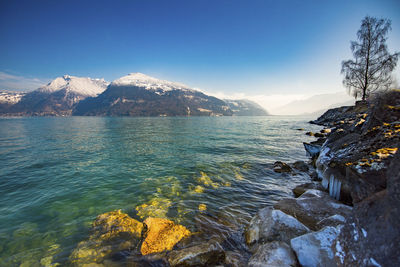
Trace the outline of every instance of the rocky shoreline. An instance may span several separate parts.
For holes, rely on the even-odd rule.
[[[326,127],[318,133],[306,133],[319,138],[315,142],[303,144],[310,158],[309,164],[299,161],[292,164],[277,161],[272,168],[278,173],[304,172],[310,174],[310,181],[293,189],[294,197],[280,199],[274,206],[260,209],[244,228],[239,214],[233,214],[231,218],[213,217],[201,211],[196,219],[198,232],[192,233],[183,226],[166,219],[148,217],[144,222],[140,222],[119,211],[106,213],[98,216],[94,223],[91,236],[76,247],[69,258],[73,266],[392,266],[400,264],[400,253],[398,249],[400,242],[400,156],[397,152],[400,141],[400,91],[392,91],[376,97],[368,103],[358,102],[355,106],[332,109],[313,122]]]

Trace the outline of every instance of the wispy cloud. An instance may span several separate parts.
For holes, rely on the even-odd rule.
[[[19,91],[30,91],[38,88],[43,85],[47,83],[51,79],[41,79],[21,76],[15,75],[1,71],[0,72],[0,89],[12,90]]]

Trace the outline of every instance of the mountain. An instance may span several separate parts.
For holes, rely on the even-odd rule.
[[[306,99],[293,101],[283,106],[276,108],[273,113],[275,115],[300,115],[307,114],[322,113],[328,109],[331,108],[346,105],[349,103],[354,104],[354,98],[351,97],[344,92],[340,92],[338,93],[326,94],[322,94],[313,96]]]
[[[109,83],[102,79],[95,79],[83,77],[79,77],[64,75],[63,77],[59,77],[47,84],[35,90],[24,95],[14,104],[5,110],[1,111],[0,112],[8,114],[28,116],[31,115],[71,115],[73,107],[80,101],[88,97],[94,97],[101,93],[105,90]]]
[[[234,100],[224,99],[228,106],[232,111],[234,116],[265,116],[270,114],[266,111],[266,110],[256,103],[252,101],[244,99],[240,100]]]
[[[219,99],[190,88],[185,85],[178,83],[157,79],[141,73],[131,73],[112,82],[105,91],[96,97],[91,97],[79,102],[73,110],[73,115],[102,116],[231,116],[233,113],[225,102]]]
[[[23,92],[19,92],[13,91],[4,90],[0,91],[0,114],[7,112],[10,108],[11,107],[20,101],[22,97],[27,93]]]

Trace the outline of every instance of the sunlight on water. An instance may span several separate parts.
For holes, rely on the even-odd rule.
[[[141,221],[150,216],[170,219],[185,226],[192,231],[196,231],[196,216],[201,213],[219,214],[245,225],[258,208],[270,205],[280,197],[287,196],[294,185],[303,182],[305,178],[300,175],[278,175],[272,171],[270,164],[277,160],[292,162],[300,159],[306,160],[302,142],[313,140],[296,128],[316,130],[317,126],[307,125],[307,118],[279,117],[260,117],[124,118],[71,117],[67,118],[28,118],[0,119],[0,265],[47,266],[59,263],[65,266],[72,251],[79,242],[86,239],[92,222],[101,213],[121,209],[132,217]]]

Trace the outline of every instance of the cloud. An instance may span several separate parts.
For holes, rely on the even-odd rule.
[[[0,72],[0,89],[12,90],[17,91],[30,91],[38,88],[42,86],[47,83],[50,79],[42,79],[26,77],[14,75],[1,71]]]

